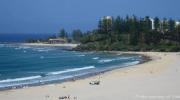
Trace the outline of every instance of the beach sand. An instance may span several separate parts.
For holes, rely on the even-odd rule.
[[[60,47],[69,47],[74,48],[78,46],[79,44],[66,43],[62,44],[55,44],[41,43],[21,43],[21,45],[30,46],[47,46]]]
[[[26,88],[10,90],[2,91],[0,93],[0,100],[59,100],[58,97],[61,96],[68,96],[71,98],[68,100],[180,100],[180,77],[179,79],[180,73],[180,53],[168,53],[148,52],[139,52],[136,54],[141,54],[149,56],[154,60],[145,63],[124,68],[122,68],[107,72],[103,74],[84,79],[69,82],[65,82],[60,84],[53,84]],[[89,81],[90,82],[94,80],[98,80],[99,76],[101,81],[100,85],[89,85]],[[135,52],[130,52],[133,53]]]

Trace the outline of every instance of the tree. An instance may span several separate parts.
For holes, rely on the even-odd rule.
[[[173,32],[175,29],[175,21],[171,19],[168,21],[168,27],[169,31]]]
[[[72,35],[74,41],[79,42],[80,42],[81,39],[83,35],[81,31],[82,30],[76,29],[78,30],[73,30]]]
[[[180,46],[180,25],[177,25],[176,30],[178,40],[177,40],[179,43]]]
[[[118,33],[122,32],[121,31],[121,22],[122,24],[120,16],[119,16],[114,20],[113,25],[113,31],[117,32]]]
[[[155,30],[159,30],[160,32],[160,21],[158,17],[155,17],[154,20],[154,26]]]
[[[99,19],[98,26],[99,33],[103,33],[103,25],[101,24],[103,24],[101,19],[100,21]]]
[[[63,38],[67,38],[68,36],[65,30],[63,29],[61,29],[59,35],[59,37]]]
[[[108,16],[105,16],[101,18],[99,22],[100,22],[99,25],[101,30],[103,30],[104,34],[107,33],[109,33],[112,29],[113,22],[113,18]]]
[[[110,20],[105,17],[99,21],[98,29],[95,29],[82,35],[77,35],[77,33],[81,33],[82,32],[73,31],[74,36],[74,40],[78,41],[81,40],[81,43],[80,48],[87,50],[138,50],[136,51],[143,50],[166,51],[176,51],[180,50],[180,24],[179,26],[175,26],[175,21],[171,19],[170,20],[164,19],[162,21],[157,17],[154,18],[154,26],[155,30],[152,29],[152,23],[149,16],[148,16],[141,18],[137,18],[137,17],[133,15],[134,16],[128,16],[125,18],[123,18],[119,16],[114,19]]]
[[[146,31],[150,31],[152,28],[152,24],[150,19],[149,16],[146,16],[145,19],[145,29]]]
[[[163,29],[162,27],[163,32],[167,32],[168,30],[168,20],[165,18],[164,17],[162,24]]]

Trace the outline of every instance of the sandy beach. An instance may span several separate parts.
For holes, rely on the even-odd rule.
[[[74,48],[78,46],[79,44],[66,43],[62,44],[54,44],[40,43],[21,43],[21,45],[30,46],[48,46],[61,47],[67,47]]]
[[[67,96],[71,100],[180,100],[180,77],[179,79],[180,73],[180,53],[171,53],[149,52],[139,52],[136,54],[142,54],[150,57],[153,59],[150,61],[145,63],[124,68],[122,68],[107,72],[103,74],[84,79],[69,82],[65,82],[60,84],[53,84],[41,86],[32,87],[2,91],[0,91],[0,100],[59,100],[59,97]],[[100,85],[90,85],[89,82],[100,79],[101,82]],[[136,53],[134,52],[127,52],[130,53]]]

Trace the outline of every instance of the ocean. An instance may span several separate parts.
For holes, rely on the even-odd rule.
[[[52,36],[56,34],[40,34],[36,33],[38,34],[32,33],[34,34],[30,33],[28,34],[22,33],[0,33],[0,41],[1,43],[4,42],[2,43],[7,42],[9,43],[10,41],[12,43],[23,42],[28,39],[38,39],[43,38],[41,39],[45,38],[49,38],[47,37]]]
[[[1,42],[0,47],[0,89],[4,89],[8,88],[19,87],[34,85],[44,84],[48,83],[59,82],[66,80],[71,79],[88,75],[95,73],[122,67],[126,67],[132,65],[138,64],[142,61],[143,57],[139,55],[121,54],[110,53],[100,52],[85,52],[71,51],[63,50],[63,49],[59,47],[37,46],[27,46],[19,44],[2,44]]]

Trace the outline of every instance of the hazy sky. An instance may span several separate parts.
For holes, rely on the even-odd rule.
[[[118,15],[123,16],[130,15],[134,14],[140,17],[147,16],[145,15],[154,16],[158,16],[162,18],[164,17],[171,18],[180,19],[180,0],[0,0],[0,33],[54,33],[59,31],[59,29],[64,27],[66,30],[70,31],[78,28],[84,31],[92,29],[97,27],[98,20],[102,16],[109,15],[116,16]]]

